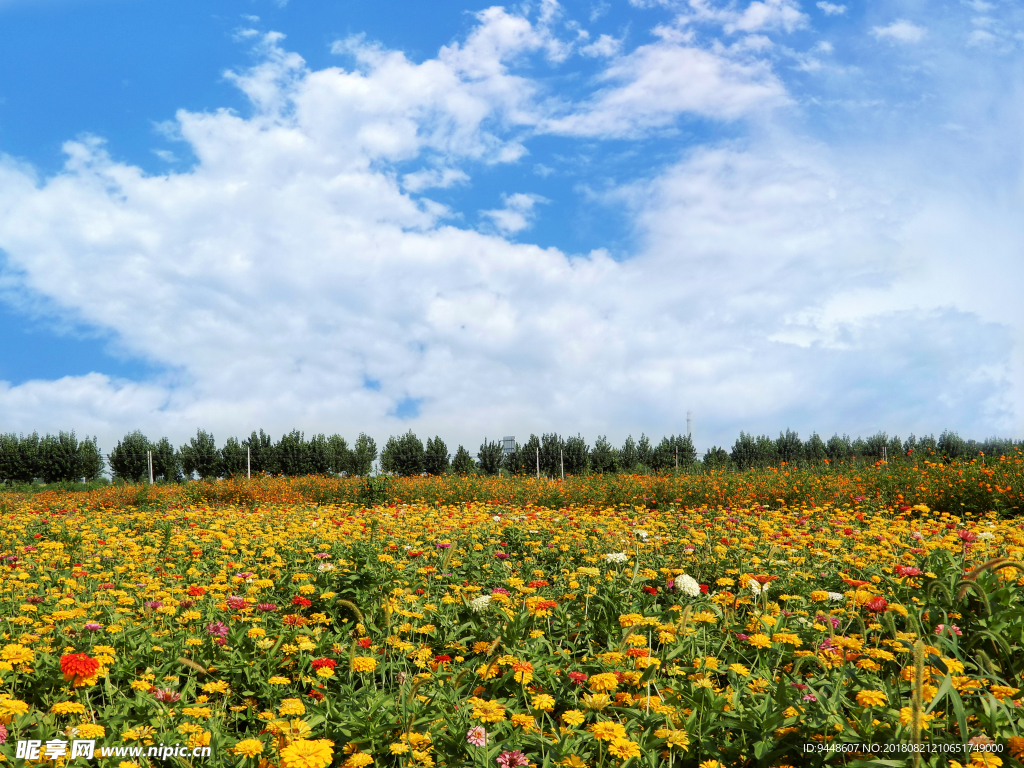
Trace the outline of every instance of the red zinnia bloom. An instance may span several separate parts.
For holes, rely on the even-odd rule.
[[[206,590],[204,588],[197,586],[190,586],[187,591],[189,595],[194,597],[203,596],[206,594]]]
[[[446,654],[434,655],[434,662],[451,662],[451,656]]]
[[[324,657],[313,660],[312,665],[314,669],[318,669],[326,667],[333,669],[338,665],[336,660]]]
[[[588,679],[588,675],[586,673],[578,672],[571,672],[566,676],[571,680],[578,684],[582,684],[584,682]]]
[[[898,576],[917,576],[922,575],[923,572],[919,568],[910,566],[897,565],[894,570]]]
[[[359,647],[364,649],[372,647],[372,641],[369,637],[359,638],[357,644]]]
[[[877,613],[878,612],[882,612],[886,610],[888,604],[886,599],[877,595],[876,597],[872,598],[865,603],[865,607],[871,612]]]
[[[75,678],[89,678],[94,676],[100,667],[100,662],[84,653],[78,653],[76,654],[66,654],[61,657],[60,662],[60,668],[66,681]]]
[[[296,596],[292,598],[291,603],[298,606],[305,607],[310,607],[313,603],[308,599],[300,596]]]
[[[642,590],[648,593],[648,594],[655,595],[657,594],[657,589],[650,586],[644,586]]]

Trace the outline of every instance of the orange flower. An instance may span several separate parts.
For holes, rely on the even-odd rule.
[[[93,683],[100,666],[100,662],[84,653],[64,654],[59,661],[64,680],[73,682],[74,686]]]

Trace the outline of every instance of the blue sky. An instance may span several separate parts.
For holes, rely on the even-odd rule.
[[[698,447],[731,441],[739,430],[918,434],[950,428],[975,437],[1024,433],[1024,259],[1022,151],[1024,11],[1014,2],[799,3],[794,0],[481,3],[385,3],[247,0],[159,3],[132,0],[0,0],[0,431],[75,429],[108,445],[132,428],[182,441],[201,426],[221,438],[258,428],[389,435],[410,429],[474,446],[485,436],[549,431],[611,437],[679,432],[693,410]]]

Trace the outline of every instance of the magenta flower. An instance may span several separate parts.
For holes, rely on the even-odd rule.
[[[257,605],[257,609],[264,612],[272,612],[277,610],[277,605],[273,603],[260,603]]]
[[[527,766],[529,762],[524,753],[518,750],[506,751],[500,754],[497,758],[497,763],[500,768],[516,768],[520,766]]]
[[[244,607],[246,603],[245,598],[238,596],[231,596],[227,598],[227,603],[230,608],[234,610],[240,609]]]
[[[485,747],[488,740],[488,734],[484,727],[480,726],[476,726],[468,730],[466,736],[467,742],[472,745],[478,747]]]
[[[951,624],[947,626],[952,634],[956,634],[958,636],[962,636],[962,632],[957,625]],[[935,634],[940,636],[947,627],[943,624],[938,624],[935,629]]]
[[[0,744],[4,744],[6,742],[8,735],[8,731],[6,727],[0,722]]]
[[[102,629],[102,624],[95,622],[88,622],[84,624],[84,629],[90,631],[97,631]]]
[[[146,601],[143,605],[147,608],[155,610],[163,606],[162,602],[154,600],[150,601]]]
[[[207,634],[221,637],[225,637],[228,633],[229,630],[226,624],[219,622],[212,622],[206,626]]]
[[[152,691],[154,696],[158,701],[166,703],[173,703],[179,701],[181,698],[181,694],[170,689],[163,689],[157,688]]]

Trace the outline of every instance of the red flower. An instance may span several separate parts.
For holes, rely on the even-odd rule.
[[[310,690],[307,695],[307,696],[316,700],[317,701],[321,701],[326,697],[323,693],[314,690]]]
[[[643,590],[644,591],[651,595],[656,595],[657,593],[657,589],[650,586],[645,586],[644,585]]]
[[[700,590],[703,594],[707,594],[709,591],[709,585],[707,584],[700,584],[699,586]]]
[[[532,588],[538,588],[543,587],[550,586],[549,582],[545,580],[533,580],[529,582],[528,586]]]
[[[198,586],[190,586],[187,591],[188,595],[196,597],[205,595],[207,591],[203,588]]]
[[[843,534],[847,536],[849,536],[853,534],[853,529],[848,527],[843,529]]]
[[[76,654],[66,654],[61,657],[60,662],[60,667],[65,680],[69,680],[86,679],[95,676],[100,666],[100,662],[84,653],[78,653]]]
[[[369,637],[365,637],[358,640],[357,645],[361,648],[366,649],[372,647],[372,641]]]
[[[977,536],[972,532],[962,529],[956,532],[960,539],[965,542],[972,542],[976,540]]]
[[[451,662],[451,656],[446,654],[434,655],[434,661],[439,663],[444,662]]]
[[[296,596],[291,599],[291,604],[303,607],[310,607],[312,604],[310,600],[306,598],[300,596]]]
[[[586,673],[578,672],[571,672],[566,676],[571,680],[578,684],[582,684],[584,682],[588,679],[588,675]]]
[[[898,576],[919,576],[923,573],[919,568],[910,566],[897,565],[894,570]]]
[[[872,598],[865,603],[865,606],[870,612],[875,613],[884,612],[886,609],[888,604],[886,599],[877,595],[876,597]]]
[[[312,665],[314,669],[329,668],[333,670],[337,664],[336,660],[328,658],[320,658],[313,660]]]

